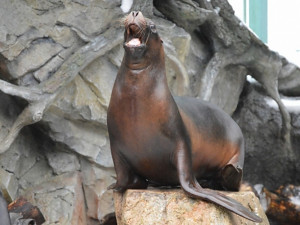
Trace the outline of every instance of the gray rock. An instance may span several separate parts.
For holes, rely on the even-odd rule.
[[[130,11],[141,11],[143,14],[144,15],[148,17],[152,17],[153,15],[153,1],[136,0],[133,0],[133,3],[131,8]]]
[[[1,171],[0,185],[10,200],[14,200],[20,193],[30,186],[52,177],[52,170],[48,165],[40,151],[40,147],[38,146],[36,137],[33,134],[31,128],[25,128],[18,137],[7,152],[1,155],[0,159]],[[17,115],[20,111],[15,102],[12,98],[1,93],[0,94],[0,105],[6,110],[0,110],[0,141],[7,132],[7,130],[12,124]]]
[[[229,68],[223,73],[218,76],[213,86],[212,94],[209,100],[209,102],[213,103],[213,104],[217,105],[230,115],[232,115],[235,111],[239,102],[240,95],[243,90],[244,84],[246,80],[246,69],[242,66],[235,66],[231,68]]]
[[[285,65],[282,66],[281,72],[278,78],[278,87],[280,92],[286,95],[295,96],[300,96],[300,69],[294,64],[286,62],[286,60],[284,60]]]
[[[33,186],[46,181],[52,178],[53,176],[53,172],[49,166],[46,159],[43,158],[45,157],[39,156],[41,157],[37,157],[35,162],[33,166],[26,171],[24,171],[24,175],[21,177],[19,177],[20,193],[24,192],[24,191]]]
[[[49,36],[56,42],[60,44],[64,47],[66,48],[70,47],[76,43],[77,41],[77,39],[74,31],[69,27],[61,25],[56,25],[55,27],[50,30],[49,31]]]
[[[60,14],[58,18],[58,22],[65,25],[73,27],[81,31],[88,36],[92,36],[100,33],[110,26],[113,20],[115,21],[121,17],[121,9],[117,6],[119,6],[120,2],[116,0],[108,1],[101,0],[99,1],[71,1],[65,4],[65,8]]]
[[[54,173],[54,174],[59,175],[64,173],[76,171],[80,170],[80,166],[79,161],[77,156],[73,154],[61,151],[47,151],[46,154],[48,162]]]
[[[44,119],[47,123],[50,129],[49,132],[50,137],[55,141],[67,145],[69,149],[81,155],[86,157],[93,162],[106,167],[110,167],[113,165],[109,149],[109,145],[107,137],[107,132],[103,127],[90,123],[79,121],[75,121],[64,119],[48,112]]]
[[[102,58],[96,60],[90,64],[87,68],[80,72],[81,76],[83,79],[88,85],[90,89],[96,97],[100,103],[100,104],[106,108],[107,108],[110,100],[111,93],[115,78],[117,74],[118,70],[119,69],[115,66],[104,57],[100,57]],[[117,53],[111,53],[111,58],[114,57],[113,59],[119,62],[120,60],[116,54],[116,56],[112,55]]]
[[[0,186],[1,192],[2,192],[5,199],[10,202],[14,200],[17,196],[18,186],[18,182],[15,175],[11,172],[9,172],[5,170],[0,168]]]
[[[32,43],[30,48],[22,52],[17,58],[17,59],[9,63],[8,66],[9,71],[13,78],[18,78],[29,72],[34,71],[38,69],[54,56],[58,54],[63,48],[59,45],[55,43],[51,42],[51,40],[47,40],[39,39],[41,40],[37,40]]]
[[[292,112],[293,130],[292,134],[293,150],[295,154],[292,160],[287,154],[285,144],[280,137],[281,117],[277,106],[274,101],[263,92],[260,86],[248,85],[244,93],[237,111],[234,115],[235,120],[236,120],[241,128],[245,138],[245,146],[246,152],[244,170],[244,179],[252,184],[262,183],[267,189],[272,190],[277,189],[279,185],[294,183],[300,182],[300,177],[296,174],[300,173],[299,163],[297,163],[300,156],[298,151],[299,147],[298,143],[299,137],[299,130],[297,127],[297,117]]]
[[[63,59],[58,55],[56,56],[55,56],[51,59],[47,63],[42,66],[42,68],[34,72],[33,76],[40,82],[47,80],[59,67],[63,62]]]
[[[31,203],[39,208],[43,214],[46,220],[45,225],[52,224],[84,225],[86,225],[86,220],[85,207],[80,175],[77,173],[70,173],[68,174],[60,175],[52,179],[37,186],[32,187],[24,193],[24,197]]]
[[[185,95],[190,94],[189,85],[190,85],[188,72],[185,66],[186,58],[190,51],[191,38],[190,34],[183,29],[178,27],[173,23],[169,21],[157,18],[152,20],[156,23],[156,26],[159,34],[164,43],[165,56],[166,62],[166,73],[169,86],[171,92],[175,95]],[[169,31],[172,30],[172,32]]]
[[[7,59],[11,61],[17,57],[23,50],[29,47],[30,47],[31,42],[35,40],[36,39],[41,38],[44,36],[43,35],[40,31],[33,27],[31,28],[30,28],[18,38],[15,35],[15,40],[13,41],[11,45],[2,51],[1,52]],[[10,43],[6,41],[7,42],[5,42],[8,46]]]
[[[79,120],[87,122],[90,121],[96,125],[106,125],[106,109],[102,104],[100,99],[102,95],[99,93],[104,93],[107,97],[109,93],[105,93],[98,90],[93,90],[97,84],[93,84],[92,89],[89,85],[81,76],[77,76],[71,84],[61,92],[60,98],[56,101],[50,109],[50,113],[55,113],[59,115],[63,115],[67,118],[71,120]],[[109,100],[105,99],[106,103]],[[99,95],[100,97],[96,96]]]
[[[99,221],[103,220],[107,214],[110,214],[114,212],[113,195],[112,190],[107,190],[108,186],[115,182],[115,172],[113,167],[107,168],[99,167],[91,164],[83,158],[81,160],[81,166],[83,181],[84,192],[87,206],[87,214],[89,218],[95,219]]]

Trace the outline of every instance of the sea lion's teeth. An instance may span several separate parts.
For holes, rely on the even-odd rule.
[[[130,46],[137,46],[141,45],[141,42],[138,38],[134,38],[128,42],[127,45]]]

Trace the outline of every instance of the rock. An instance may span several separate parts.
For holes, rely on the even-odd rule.
[[[53,57],[55,58],[49,59],[51,60],[42,66],[42,68],[38,70],[33,73],[35,79],[36,79],[40,82],[47,80],[59,67],[63,62],[63,59],[58,55],[56,56]]]
[[[42,156],[37,155],[36,157],[31,158],[35,160],[32,166],[26,171],[24,171],[24,173],[21,177],[17,177],[20,179],[19,180],[20,189],[22,189],[22,192],[27,189],[44,181],[46,181],[52,178],[53,176],[53,172],[49,166],[45,158]],[[18,164],[22,165],[21,163]]]
[[[230,115],[234,113],[238,105],[240,96],[243,90],[244,84],[246,80],[246,69],[242,66],[235,66],[231,68],[227,68],[227,70],[222,73],[217,77],[213,86],[212,93],[211,97],[208,101],[218,106]]]
[[[82,77],[101,105],[107,108],[110,100],[111,92],[113,87],[114,81],[118,72],[118,68],[114,65],[108,60],[104,57],[100,57],[102,58],[98,59],[93,62],[85,69],[80,73]],[[123,56],[123,53],[120,58],[115,54],[114,56],[114,53],[117,54],[115,49],[114,51],[113,55],[114,60],[121,61]]]
[[[87,216],[91,219],[98,220],[96,221],[101,221],[105,220],[106,216],[110,215],[114,212],[113,195],[112,190],[107,190],[108,186],[115,182],[115,172],[113,167],[109,168],[98,167],[92,164],[86,160],[82,158],[81,161],[81,168],[82,172],[84,192],[86,201],[87,209]]]
[[[287,154],[284,141],[280,138],[281,118],[277,104],[269,97],[265,93],[260,86],[248,83],[244,91],[237,110],[234,115],[234,118],[242,130],[245,140],[245,150],[244,179],[253,185],[256,184],[264,184],[265,187],[270,190],[275,190],[279,185],[299,183],[300,181],[300,177],[296,174],[300,174],[300,164],[299,162],[300,152],[298,151],[299,147],[300,130],[298,117],[298,113],[291,111],[292,123],[292,147],[295,154],[292,160]]]
[[[8,67],[9,71],[13,78],[18,78],[24,75],[29,72],[37,70],[38,68],[42,66],[50,59],[54,56],[58,54],[63,48],[59,45],[55,43],[50,40],[45,40],[41,39],[39,40],[35,40],[33,44],[32,42],[30,48],[22,52],[17,58],[17,59],[8,64]]]
[[[31,203],[39,208],[43,214],[46,220],[45,225],[50,224],[82,225],[86,225],[85,205],[80,174],[78,173],[69,173],[58,176],[39,185],[29,188],[23,196]]]
[[[47,122],[50,127],[49,134],[52,139],[53,140],[59,143],[65,144],[70,150],[85,157],[91,161],[100,165],[107,167],[112,167],[113,165],[109,148],[109,144],[107,134],[105,129],[99,125],[95,125],[91,123],[87,123],[80,121],[67,120],[49,112],[46,113],[48,114],[44,117],[44,121]]]
[[[13,35],[19,36],[27,31],[32,24],[34,28],[36,16],[32,13],[31,8],[27,6],[28,5],[24,2],[12,2],[8,0],[3,0],[1,3],[2,6],[0,10],[0,14],[6,16],[3,16],[0,24],[0,34],[1,34],[0,38],[0,42],[11,44],[11,41],[7,39],[9,38],[7,37],[15,36]]]
[[[215,224],[229,225],[236,224],[254,225],[255,223],[232,213],[221,207],[214,204],[203,201],[190,198],[180,189],[174,190],[155,190],[127,190],[123,195],[116,192],[114,194],[116,214],[118,225],[157,224],[187,224],[191,225],[196,224],[208,225]],[[224,192],[227,196],[231,197],[240,202],[246,207],[260,216],[263,220],[262,225],[268,225],[269,223],[267,218],[260,204],[258,199],[253,192],[242,192],[232,193]]]
[[[56,42],[60,44],[64,47],[66,48],[71,47],[75,43],[78,41],[74,31],[72,31],[70,27],[68,27],[60,25],[56,25],[54,28],[49,31],[49,36]]]
[[[58,175],[65,173],[74,171],[78,171],[80,170],[80,166],[78,158],[75,154],[70,153],[61,151],[50,151],[45,153],[49,164],[53,170],[54,173]]]
[[[18,182],[16,178],[13,173],[10,173],[2,169],[0,169],[0,190],[3,194],[4,198],[9,202],[13,201],[16,198],[18,189]]]
[[[190,49],[189,53],[186,58],[185,61],[186,68],[189,76],[190,86],[190,95],[193,96],[197,96],[198,92],[199,92],[199,88],[201,85],[201,77],[204,72],[205,66],[208,62],[210,56],[208,46],[199,39],[196,34],[191,34],[191,40]]]
[[[60,14],[58,18],[58,22],[65,25],[70,26],[82,31],[85,35],[90,36],[101,33],[111,25],[113,20],[114,22],[121,17],[121,9],[117,6],[120,6],[120,1],[115,0],[109,1],[102,0],[98,1],[88,1],[77,0],[75,1],[71,1],[64,4],[65,8]]]
[[[144,16],[149,17],[151,18],[153,15],[153,1],[136,0],[133,0],[133,3],[131,8],[130,11],[140,11],[142,12]]]
[[[288,63],[286,60],[282,60],[284,61],[284,64],[279,75],[278,80],[278,88],[280,92],[286,95],[295,96],[300,96],[300,71],[299,67],[292,63]]]
[[[44,149],[37,144],[38,137],[33,134],[33,130],[29,128],[25,128],[19,135],[7,152],[6,152],[0,156],[0,163],[1,167],[0,172],[0,185],[8,201],[12,201],[23,191],[30,186],[35,185],[53,176],[53,172],[44,157],[41,153]],[[2,110],[0,110],[0,141],[6,133],[8,129],[12,124],[17,115],[20,111],[15,102],[11,97],[5,95],[0,92],[0,103]]]
[[[185,66],[187,56],[190,52],[191,36],[183,29],[177,26],[173,23],[169,21],[158,18],[152,19],[156,25],[159,34],[164,43],[166,69],[166,73],[169,87],[172,93],[176,95],[186,95],[190,93],[189,86],[190,85],[188,72]],[[172,32],[168,31],[172,30]]]
[[[31,42],[36,39],[44,37],[43,36],[43,35],[40,31],[35,28],[32,27],[24,33],[17,39],[14,41],[12,45],[8,48],[3,50],[2,53],[7,59],[11,61],[19,55],[25,48],[29,47]]]
[[[74,83],[70,84],[62,93],[61,98],[57,101],[55,103],[44,116],[43,121],[46,127],[45,132],[49,133],[50,137],[55,141],[66,145],[70,150],[86,157],[90,160],[100,165],[107,167],[113,167],[109,146],[108,135],[106,129],[106,110],[102,105],[100,100],[91,87],[79,76],[77,76]]]

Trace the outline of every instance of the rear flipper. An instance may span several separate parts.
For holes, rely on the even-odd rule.
[[[193,185],[189,184],[187,185],[183,184],[182,188],[190,197],[195,198],[201,198],[201,199],[209,201],[221,206],[245,218],[258,223],[262,222],[262,219],[258,216],[252,212],[250,211],[240,203],[233,199],[216,191],[208,189],[202,189],[198,183],[194,183]],[[195,182],[197,182],[196,179]]]
[[[221,175],[220,180],[222,186],[225,190],[232,191],[239,191],[239,189],[242,179],[243,173],[242,169],[231,164],[227,164],[221,171]]]
[[[216,191],[202,188],[194,176],[191,165],[192,165],[190,151],[189,153],[188,148],[184,143],[180,142],[178,146],[175,164],[176,166],[180,184],[183,189],[190,197],[203,199],[212,202],[225,208],[245,218],[255,222],[262,222],[262,219],[249,210],[241,204],[233,199],[226,196]],[[223,170],[225,181],[227,186],[231,179],[236,183],[231,186],[235,187],[236,184],[240,182],[240,179],[236,179],[242,174],[237,173],[239,176],[236,176],[235,167],[229,164]]]

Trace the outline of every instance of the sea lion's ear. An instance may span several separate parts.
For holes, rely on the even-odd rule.
[[[163,40],[161,39],[160,39],[162,44],[163,44]]]
[[[156,27],[155,24],[151,23],[150,22],[149,27],[152,33],[157,33]]]

